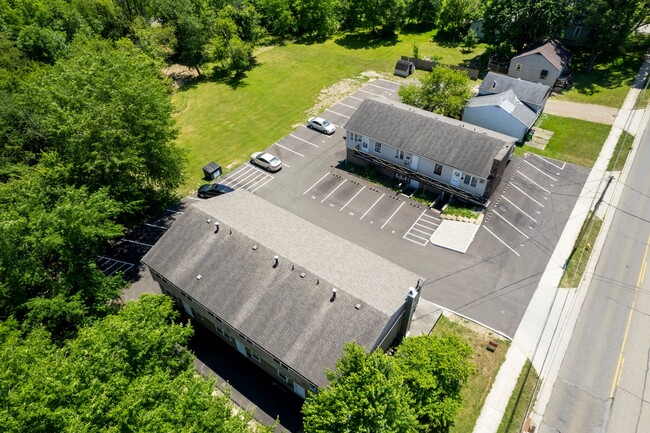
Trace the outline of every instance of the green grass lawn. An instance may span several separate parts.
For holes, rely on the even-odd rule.
[[[180,132],[177,142],[180,147],[187,150],[188,161],[186,171],[187,179],[181,193],[189,192],[203,182],[201,168],[211,161],[218,162],[228,171],[246,160],[252,152],[266,148],[288,133],[307,118],[306,111],[316,103],[321,90],[345,78],[351,78],[370,70],[392,74],[395,63],[401,55],[412,55],[413,43],[418,44],[420,57],[435,56],[440,58],[442,63],[456,65],[468,63],[484,53],[485,45],[481,45],[472,52],[464,55],[459,46],[439,45],[433,41],[436,32],[398,35],[393,39],[378,39],[362,35],[341,35],[320,44],[306,44],[288,43],[284,45],[260,48],[256,57],[257,65],[240,80],[207,80],[185,86],[172,97],[177,111],[175,116]]]
[[[555,132],[544,151],[525,145],[517,148],[515,153],[521,155],[525,152],[530,152],[587,167],[592,167],[609,133],[611,126],[587,121],[556,116],[548,114],[543,114],[535,126]]]
[[[519,433],[521,425],[523,425],[529,404],[535,397],[533,393],[538,376],[530,361],[527,360],[521,372],[514,390],[510,398],[500,425],[496,433]]]
[[[621,171],[625,164],[635,138],[634,135],[628,133],[624,131],[619,138],[615,151],[608,165],[607,171]]]
[[[474,350],[475,354],[473,359],[477,372],[469,378],[468,382],[461,392],[463,400],[461,409],[456,417],[454,426],[450,429],[449,433],[466,433],[472,431],[480,414],[486,398],[491,388],[499,368],[505,359],[505,355],[511,342],[491,333],[477,332],[466,326],[469,322],[463,319],[458,319],[453,321],[443,315],[433,329],[433,334],[452,333],[466,340]],[[486,351],[486,346],[490,340],[498,343],[497,349],[493,352]]]
[[[569,101],[602,105],[619,108],[622,104],[628,92],[643,61],[644,56],[650,47],[650,36],[643,34],[637,34],[631,40],[623,56],[612,60],[597,59],[597,63],[589,75],[585,72],[589,61],[590,51],[576,52],[572,61],[571,70],[574,81],[573,88],[557,97]]]
[[[592,219],[591,228],[588,228],[570,259],[567,265],[558,287],[567,288],[577,287],[582,277],[598,234],[602,225],[602,220],[596,216]]]

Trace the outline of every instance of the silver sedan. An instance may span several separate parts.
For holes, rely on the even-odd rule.
[[[251,155],[250,162],[254,164],[271,172],[276,172],[282,168],[282,162],[276,157],[268,153],[262,152],[256,152]]]

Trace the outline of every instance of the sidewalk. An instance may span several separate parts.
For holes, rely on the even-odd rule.
[[[516,385],[517,379],[527,359],[531,359],[543,382],[537,399],[532,421],[538,425],[547,404],[563,358],[590,282],[585,278],[577,289],[559,289],[558,285],[563,273],[562,268],[572,249],[586,217],[606,183],[608,163],[614,152],[619,138],[623,131],[640,126],[640,118],[633,113],[634,105],[650,68],[650,59],[647,55],[645,61],[637,75],[633,88],[629,91],[625,101],[614,121],[613,126],[593,167],[576,204],[517,331],[504,363],[501,367],[474,429],[474,433],[493,433],[497,431],[509,399]],[[591,256],[591,264],[597,259],[605,237],[600,235]],[[634,155],[634,149],[629,157],[624,176]],[[600,233],[606,232],[604,227]]]

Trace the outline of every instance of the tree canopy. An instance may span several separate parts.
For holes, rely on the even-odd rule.
[[[13,319],[0,323],[0,363],[4,366],[0,371],[0,430],[8,433],[66,431],[84,432],[97,431],[171,432],[271,432],[272,428],[253,428],[248,425],[252,415],[242,410],[234,411],[228,395],[215,391],[215,381],[205,379],[197,374],[192,363],[192,354],[184,347],[192,332],[190,327],[175,323],[176,314],[171,299],[163,296],[145,295],[138,301],[129,302],[118,314],[107,317],[81,329],[78,336],[59,347],[53,344],[45,330],[37,328],[24,337],[17,323]]]
[[[402,102],[410,105],[450,117],[460,118],[460,114],[471,94],[471,89],[470,80],[467,74],[463,71],[453,70],[449,68],[441,66],[436,66],[432,71],[422,79],[420,84],[411,84],[400,88],[398,93]]]

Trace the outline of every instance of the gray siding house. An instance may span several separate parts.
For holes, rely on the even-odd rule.
[[[463,112],[463,121],[514,137],[518,142],[523,142],[528,132],[536,120],[538,115],[519,100],[512,89],[501,93],[490,95],[474,97],[468,103]]]
[[[478,92],[478,96],[492,95],[501,93],[512,90],[518,99],[522,102],[538,115],[543,111],[545,104],[549,97],[552,91],[551,87],[540,83],[535,83],[492,72],[488,72],[480,86]]]
[[[558,79],[567,73],[571,57],[571,53],[557,40],[549,40],[528,48],[521,53],[511,59],[508,71],[508,76],[528,81],[541,83],[548,86],[553,87]]]
[[[452,119],[394,101],[370,98],[364,101],[345,125],[346,134],[347,161],[362,166],[374,165],[384,174],[403,180],[415,188],[422,188],[436,193],[445,192],[475,204],[485,204],[500,181],[515,144],[515,138],[467,123]]]
[[[191,205],[160,239],[142,260],[165,294],[171,296],[185,313],[227,342],[247,358],[301,397],[327,383],[324,373],[326,368],[334,369],[345,343],[354,341],[369,351],[387,348],[399,334],[406,335],[419,297],[422,280],[416,275],[384,259],[244,190],[236,191]]]

